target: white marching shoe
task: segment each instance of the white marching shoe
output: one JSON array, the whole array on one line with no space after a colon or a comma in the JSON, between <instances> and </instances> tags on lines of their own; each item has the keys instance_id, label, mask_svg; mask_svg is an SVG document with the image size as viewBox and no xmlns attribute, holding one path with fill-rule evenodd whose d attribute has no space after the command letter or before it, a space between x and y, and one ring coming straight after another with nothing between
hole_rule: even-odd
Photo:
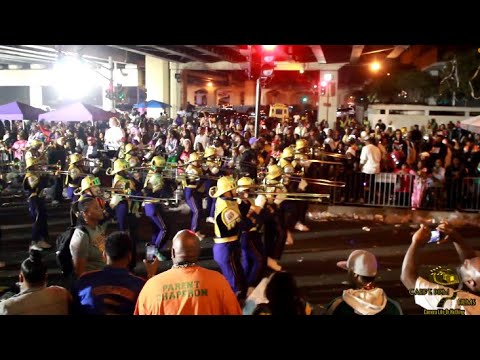
<instances>
[{"instance_id":1,"label":"white marching shoe","mask_svg":"<svg viewBox=\"0 0 480 360\"><path fill-rule=\"evenodd\" d=\"M296 223L294 228L297 230L301 231L302 232L306 232L311 230L307 227L307 226L300 222L298 222Z\"/></svg>"}]
</instances>

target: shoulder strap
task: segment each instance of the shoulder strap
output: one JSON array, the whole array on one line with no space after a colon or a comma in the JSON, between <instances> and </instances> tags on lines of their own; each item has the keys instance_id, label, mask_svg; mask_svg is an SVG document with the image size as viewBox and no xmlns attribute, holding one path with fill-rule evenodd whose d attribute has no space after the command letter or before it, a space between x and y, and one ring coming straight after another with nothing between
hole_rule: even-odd
<instances>
[{"instance_id":1,"label":"shoulder strap","mask_svg":"<svg viewBox=\"0 0 480 360\"><path fill-rule=\"evenodd\" d=\"M86 233L90 241L90 235L88 230L84 225L80 225L75 227L77 229L79 229L85 233Z\"/></svg>"}]
</instances>

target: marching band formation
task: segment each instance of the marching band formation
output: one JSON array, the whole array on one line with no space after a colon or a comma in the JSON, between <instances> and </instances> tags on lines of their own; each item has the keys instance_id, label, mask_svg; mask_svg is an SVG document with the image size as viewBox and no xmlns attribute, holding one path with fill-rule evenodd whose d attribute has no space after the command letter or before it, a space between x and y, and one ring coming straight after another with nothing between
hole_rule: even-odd
<instances>
[{"instance_id":1,"label":"marching band formation","mask_svg":"<svg viewBox=\"0 0 480 360\"><path fill-rule=\"evenodd\" d=\"M23 186L28 195L28 203L32 224L32 247L38 250L51 248L48 231L46 206L42 190L53 185L65 187L68 198L72 203L87 197L95 198L107 214L115 218L119 231L129 231L134 243L131 269L135 268L135 241L139 225L139 218L144 214L152 224L151 245L155 245L157 258L164 259L160 252L167 244L167 226L163 218L164 205L174 201L178 203L182 188L185 202L191 210L191 228L202 240L205 235L200 232L202 221L214 224L214 259L238 296L245 297L260 281L267 267L275 271L281 271L280 260L284 247L294 243L293 230L309 231L304 223L308 202L321 202L323 198L328 198L328 187L340 187L346 184L327 179L332 167L342 164L336 161L341 155L320 150L321 159L313 159L314 149L309 148L306 140L300 138L295 144L284 149L277 163L272 162L268 165L256 158L249 160L238 156L230 158L218 156L214 146L207 147L203 153L193 151L184 162L172 162L160 155L152 156L152 149L138 147L131 143L120 146L110 159L112 165L104 170L99 160L86 157L79 153L68 155L66 170L62 170L60 165L47 165L47 147L39 140L32 140L25 153L25 171ZM76 221L75 215L72 211L72 221ZM206 210L202 208L206 197Z\"/></svg>"}]
</instances>

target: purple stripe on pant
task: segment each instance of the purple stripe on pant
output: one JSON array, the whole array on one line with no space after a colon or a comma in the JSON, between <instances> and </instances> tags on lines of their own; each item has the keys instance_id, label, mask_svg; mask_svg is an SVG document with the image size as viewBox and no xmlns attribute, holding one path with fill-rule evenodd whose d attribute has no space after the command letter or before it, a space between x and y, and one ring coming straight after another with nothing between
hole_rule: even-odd
<instances>
[{"instance_id":1,"label":"purple stripe on pant","mask_svg":"<svg viewBox=\"0 0 480 360\"><path fill-rule=\"evenodd\" d=\"M166 227L164 222L158 209L156 204L148 203L144 206L146 216L150 218L152 225L152 242L158 249L162 249L167 243L161 241L165 238L166 232Z\"/></svg>"},{"instance_id":2,"label":"purple stripe on pant","mask_svg":"<svg viewBox=\"0 0 480 360\"><path fill-rule=\"evenodd\" d=\"M215 243L213 247L213 256L220 268L222 273L230 285L233 291L237 294L244 295L247 289L246 284L245 277L241 263L241 251L240 242L238 240L226 243Z\"/></svg>"},{"instance_id":3,"label":"purple stripe on pant","mask_svg":"<svg viewBox=\"0 0 480 360\"><path fill-rule=\"evenodd\" d=\"M195 189L189 188L185 188L184 191L185 200L192 212L191 227L190 229L195 232L198 232L199 228L199 222L200 212L202 208L201 199L199 195Z\"/></svg>"}]
</instances>

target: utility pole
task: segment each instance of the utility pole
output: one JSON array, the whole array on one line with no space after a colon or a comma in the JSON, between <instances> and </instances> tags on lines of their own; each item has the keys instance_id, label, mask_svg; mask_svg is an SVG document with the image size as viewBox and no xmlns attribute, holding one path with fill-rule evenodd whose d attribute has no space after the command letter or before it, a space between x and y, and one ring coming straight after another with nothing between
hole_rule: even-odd
<instances>
[{"instance_id":1,"label":"utility pole","mask_svg":"<svg viewBox=\"0 0 480 360\"><path fill-rule=\"evenodd\" d=\"M258 139L259 133L260 117L261 97L261 80L259 76L256 81L256 96L255 117L255 133L254 137Z\"/></svg>"},{"instance_id":2,"label":"utility pole","mask_svg":"<svg viewBox=\"0 0 480 360\"><path fill-rule=\"evenodd\" d=\"M111 104L112 110L115 110L115 97L114 80L114 64L111 56L110 55L108 59L109 63L109 72L110 70L109 85L110 89L112 89L112 95Z\"/></svg>"}]
</instances>

